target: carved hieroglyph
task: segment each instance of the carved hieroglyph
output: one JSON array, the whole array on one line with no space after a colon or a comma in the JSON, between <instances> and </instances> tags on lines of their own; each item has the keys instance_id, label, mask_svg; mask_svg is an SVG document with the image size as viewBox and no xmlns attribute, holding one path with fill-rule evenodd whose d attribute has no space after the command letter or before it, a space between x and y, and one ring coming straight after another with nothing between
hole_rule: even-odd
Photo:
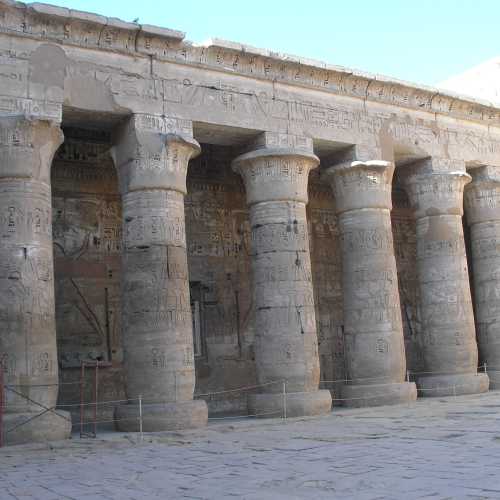
<instances>
[{"instance_id":1,"label":"carved hieroglyph","mask_svg":"<svg viewBox=\"0 0 500 500\"><path fill-rule=\"evenodd\" d=\"M405 180L407 190L417 221L417 263L420 294L421 329L424 373L417 374L416 380L421 396L437 396L483 392L488 390L488 376L483 373L477 373L478 357L462 221L464 187L470 180L470 176L463 171L443 170L435 159L432 165L430 161L414 167Z\"/></svg>"},{"instance_id":2,"label":"carved hieroglyph","mask_svg":"<svg viewBox=\"0 0 500 500\"><path fill-rule=\"evenodd\" d=\"M10 389L6 389L7 406L6 410L5 429L6 442L13 443L61 438L68 437L71 425L65 412L46 412L44 417L10 431L24 420L32 418L34 413L56 406L58 391L58 370L56 344L53 269L50 167L53 156L63 139L61 131L57 125L23 116L2 116L0 120L0 368Z\"/></svg>"},{"instance_id":3,"label":"carved hieroglyph","mask_svg":"<svg viewBox=\"0 0 500 500\"><path fill-rule=\"evenodd\" d=\"M345 359L347 370L347 381L342 392L346 406L370 406L378 404L393 404L417 399L415 384L405 382L406 365L396 265L390 215L392 184L394 164L383 161L356 162L340 164L329 168L327 172L334 194L342 247L342 277L344 296L344 325Z\"/></svg>"},{"instance_id":4,"label":"carved hieroglyph","mask_svg":"<svg viewBox=\"0 0 500 500\"><path fill-rule=\"evenodd\" d=\"M189 294L184 211L184 196L186 192L186 173L189 159L200 151L199 143L180 129L179 124L161 118L135 115L129 120L112 152L118 171L123 199L123 276L122 281L124 357L128 404L117 409L118 428L126 430L139 430L138 399L141 395L144 401L144 430L167 430L194 427L206 424L207 410L205 401L193 401L195 378L191 312Z\"/></svg>"},{"instance_id":5,"label":"carved hieroglyph","mask_svg":"<svg viewBox=\"0 0 500 500\"><path fill-rule=\"evenodd\" d=\"M242 155L234 160L233 167L243 178L250 215L255 318L255 343L257 376L259 384L269 384L262 388L262 393L249 397L249 408L252 413L278 412L283 409L282 386L281 381L286 381L288 415L312 415L330 412L331 398L329 391L318 391L319 377L319 360L306 212L308 173L318 165L318 159L310 151L290 148L265 147Z\"/></svg>"},{"instance_id":6,"label":"carved hieroglyph","mask_svg":"<svg viewBox=\"0 0 500 500\"><path fill-rule=\"evenodd\" d=\"M500 177L496 168L487 166L482 166L469 170L473 181L466 186L464 198L467 219L470 229L475 306L478 344L480 357L480 363L485 364L490 380L490 389L500 389L500 230Z\"/></svg>"}]
</instances>

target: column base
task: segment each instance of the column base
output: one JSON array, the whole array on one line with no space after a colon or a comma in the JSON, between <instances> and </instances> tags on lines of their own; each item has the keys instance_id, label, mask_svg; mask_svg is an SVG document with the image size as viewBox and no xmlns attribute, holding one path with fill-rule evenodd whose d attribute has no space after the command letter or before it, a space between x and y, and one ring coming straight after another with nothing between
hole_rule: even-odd
<instances>
[{"instance_id":1,"label":"column base","mask_svg":"<svg viewBox=\"0 0 500 500\"><path fill-rule=\"evenodd\" d=\"M322 415L330 413L332 401L330 391L326 390L319 390L312 392L306 392L286 393L286 416L291 417L314 416ZM284 394L280 393L265 393L261 394L253 394L248 396L248 406L249 414L265 418L279 418L285 415L284 409L285 407Z\"/></svg>"},{"instance_id":2,"label":"column base","mask_svg":"<svg viewBox=\"0 0 500 500\"><path fill-rule=\"evenodd\" d=\"M469 374L457 374L429 376L422 376L416 378L419 396L424 397L438 397L460 395L483 393L488 391L489 385L489 376L485 373L473 373Z\"/></svg>"},{"instance_id":3,"label":"column base","mask_svg":"<svg viewBox=\"0 0 500 500\"><path fill-rule=\"evenodd\" d=\"M146 404L142 405L142 430L145 432L150 432L171 431L203 427L207 425L208 413L206 402L202 400L192 400L183 402L151 404ZM115 408L115 412L116 426L117 430L127 432L140 432L140 423L139 406L136 404L126 404Z\"/></svg>"},{"instance_id":4,"label":"column base","mask_svg":"<svg viewBox=\"0 0 500 500\"><path fill-rule=\"evenodd\" d=\"M57 414L53 412L47 412L40 416L36 416L38 413L8 413L3 415L3 437L5 445L15 445L28 443L53 441L67 439L70 437L72 428L71 416L69 412L56 410ZM20 425L24 422L28 422L22 425Z\"/></svg>"},{"instance_id":5,"label":"column base","mask_svg":"<svg viewBox=\"0 0 500 500\"><path fill-rule=\"evenodd\" d=\"M417 396L417 389L415 383L411 382L404 382L400 383L377 384L369 385L345 385L342 389L342 406L355 408L366 407L390 405L395 405L407 403L416 400Z\"/></svg>"},{"instance_id":6,"label":"column base","mask_svg":"<svg viewBox=\"0 0 500 500\"><path fill-rule=\"evenodd\" d=\"M489 390L500 390L500 371L492 371L488 370L487 374L489 378Z\"/></svg>"}]
</instances>

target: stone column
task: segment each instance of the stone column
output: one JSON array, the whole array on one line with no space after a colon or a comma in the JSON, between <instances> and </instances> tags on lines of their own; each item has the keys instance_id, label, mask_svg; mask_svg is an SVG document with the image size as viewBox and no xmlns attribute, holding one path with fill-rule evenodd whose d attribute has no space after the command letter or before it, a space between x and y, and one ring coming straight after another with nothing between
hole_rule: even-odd
<instances>
[{"instance_id":1,"label":"stone column","mask_svg":"<svg viewBox=\"0 0 500 500\"><path fill-rule=\"evenodd\" d=\"M272 383L286 379L287 403L287 416L315 415L328 413L331 408L331 394L325 390L319 391L319 361L306 213L308 175L310 170L316 167L319 161L312 151L312 143L308 149L285 147L273 147L268 143L269 137L264 134L262 148L242 155L234 160L233 169L241 175L245 184L247 201L250 212L255 322L255 352L258 384L267 384L260 393L249 397L249 412L253 414L280 413L283 409L282 383Z\"/></svg>"},{"instance_id":2,"label":"stone column","mask_svg":"<svg viewBox=\"0 0 500 500\"><path fill-rule=\"evenodd\" d=\"M123 200L123 233L122 292L124 359L127 393L130 403L116 408L117 425L120 430L139 431L139 395L143 398L143 431L156 431L200 427L207 423L207 406L203 400L193 401L195 374L184 212L184 196L186 192L186 178L189 159L199 153L201 146L193 139L190 125L179 121L145 115L134 115L124 127L112 153L118 172Z\"/></svg>"},{"instance_id":3,"label":"stone column","mask_svg":"<svg viewBox=\"0 0 500 500\"><path fill-rule=\"evenodd\" d=\"M473 180L465 188L464 202L466 211L467 221L470 227L470 232L472 256L472 264L477 332L477 338L481 363L486 363L488 373L490 381L490 389L500 390L500 171L499 167L482 166L469 170Z\"/></svg>"},{"instance_id":4,"label":"stone column","mask_svg":"<svg viewBox=\"0 0 500 500\"><path fill-rule=\"evenodd\" d=\"M424 373L416 374L416 380L421 396L441 396L484 392L488 390L488 376L483 373L477 374L478 356L462 222L464 186L470 181L470 176L457 168L441 170L437 160L430 161L411 169L404 182L416 217L417 245L417 267L420 292L420 308Z\"/></svg>"},{"instance_id":5,"label":"stone column","mask_svg":"<svg viewBox=\"0 0 500 500\"><path fill-rule=\"evenodd\" d=\"M56 406L58 391L58 369L55 316L52 235L52 221L50 171L53 156L64 138L58 125L24 116L2 116L0 120L0 367L3 371L4 383L14 390L6 390L6 414L4 418L4 435L7 444L68 438L71 430L71 420L67 412L45 412L42 416L34 418L39 413Z\"/></svg>"},{"instance_id":6,"label":"stone column","mask_svg":"<svg viewBox=\"0 0 500 500\"><path fill-rule=\"evenodd\" d=\"M354 161L340 164L329 168L326 172L332 186L341 237L343 278L345 359L348 379L342 393L346 405L355 407L394 404L415 400L417 396L415 384L405 382L406 364L396 265L391 224L393 163L384 161Z\"/></svg>"}]
</instances>

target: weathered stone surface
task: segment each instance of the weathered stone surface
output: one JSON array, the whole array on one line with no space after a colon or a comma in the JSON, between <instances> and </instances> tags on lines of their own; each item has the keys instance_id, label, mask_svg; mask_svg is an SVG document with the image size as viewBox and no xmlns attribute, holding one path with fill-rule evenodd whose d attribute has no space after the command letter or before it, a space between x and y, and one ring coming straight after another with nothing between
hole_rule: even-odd
<instances>
[{"instance_id":1,"label":"weathered stone surface","mask_svg":"<svg viewBox=\"0 0 500 500\"><path fill-rule=\"evenodd\" d=\"M118 145L113 148L112 153L118 171L123 199L123 275L122 279L123 313L123 335L127 396L133 409L117 409L117 415L126 415L116 421L119 429L130 429L131 425L126 416L137 411L140 396L144 401L144 415L150 430L164 430L206 424L206 404L202 401L192 403L195 380L191 309L190 305L184 215L184 199L188 161L191 156L199 153L200 148L196 141L188 136L174 135L166 131L164 118L133 116L124 127ZM190 402L192 407L202 408L200 416L191 420L183 417L185 411L175 410L175 404ZM165 404L165 417L161 418L161 407L155 403Z\"/></svg>"},{"instance_id":2,"label":"weathered stone surface","mask_svg":"<svg viewBox=\"0 0 500 500\"><path fill-rule=\"evenodd\" d=\"M498 171L493 167L483 166L469 170L472 177L472 182L466 186L464 197L467 220L470 230L475 308L476 316L477 338L481 365L485 363L490 381L490 389L500 389L500 309L498 304L500 285L500 254L499 250L500 234L500 179Z\"/></svg>"},{"instance_id":3,"label":"weathered stone surface","mask_svg":"<svg viewBox=\"0 0 500 500\"><path fill-rule=\"evenodd\" d=\"M4 428L8 441L17 443L44 439L43 433L33 431L33 425L22 426L14 432L9 424L17 425L23 417L27 420L43 410L56 407L58 387L58 369L56 343L52 243L50 168L52 157L64 138L58 126L48 122L31 119L25 116L0 117L0 252L0 367L4 373L6 388L6 413L15 415L4 420ZM49 415L45 420L53 438L62 438L68 436L72 426L62 418L52 420Z\"/></svg>"},{"instance_id":4,"label":"weathered stone surface","mask_svg":"<svg viewBox=\"0 0 500 500\"><path fill-rule=\"evenodd\" d=\"M19 146L1 148L3 175L0 204L5 228L10 226L10 208L29 215L41 207L50 221L50 177L52 189L55 274L43 262L53 243L24 229L17 240L1 239L4 275L21 265L22 280L4 279L2 295L27 282L35 271L23 257L22 248L44 267L40 294L31 285L21 290L34 303L55 301L45 291L55 283L58 355L62 385L59 404L78 402L78 365L85 360L109 361L100 373L99 401L123 400L125 371L131 393L160 397L168 428L177 417L189 426L186 407L193 410L192 422L203 420L203 404L191 403L196 371L196 395L206 399L212 412L239 414L280 407L281 389L255 395L259 381L286 378L298 413L321 413L330 404L326 393L316 392L319 375L321 387L365 405L405 400L401 332L403 328L408 370L414 375L426 371L429 362L447 377L424 379L436 395L452 382L470 392L484 389L484 378L474 375L474 335L463 249L446 251L447 242L463 239L460 210L439 207L443 198L454 198L455 182L445 180L436 188L423 179L418 196L425 208L415 221L400 183L416 161L429 157L442 174L488 164L492 173L500 168L500 110L491 104L383 77L222 40L193 45L180 32L52 6L0 0L0 119L9 121L25 115L34 127L21 125L12 140ZM368 214L384 208L363 208L366 198L353 196L359 205L350 210L339 209L344 194L334 195L319 171L355 150L359 161L380 158L396 164L392 219ZM481 362L496 356L491 337L496 290L490 264L478 264L476 283ZM362 352L376 351L388 363L354 362L352 346L344 344L344 331L361 327L368 317L379 327L388 318L386 334L362 344ZM338 236L348 225L375 244L392 239L397 269L385 248L363 254L358 245L346 255L347 240ZM33 310L21 323L10 295L0 305L8 329L41 324L55 320ZM370 401L361 384L344 386L350 370L382 373L395 385L370 384ZM20 363L32 364L27 354L20 360L22 334L13 341L9 333L9 350L0 361L6 374ZM53 141L50 122L59 123L69 135L49 172L54 146L39 148L44 134ZM368 272L367 288L341 279L372 267L390 268L388 286ZM229 164L244 151L251 151L245 181L250 210L245 204L244 185ZM496 239L494 223L471 222L472 242ZM429 230L450 231L431 252L424 240ZM120 181L107 151L119 134ZM33 151L41 150L43 171L31 176ZM322 169L297 169L297 164L313 162L312 152L321 159ZM100 405L98 419L112 420L113 404ZM204 153L185 170L198 141L203 144ZM153 428L161 419L162 405L150 409ZM87 402L93 398L89 374L82 391ZM497 249L489 243L487 260L495 262ZM490 346L483 346L483 327L487 322ZM428 285L438 273L447 274L439 285ZM387 201L391 188L386 184L378 193ZM133 405L116 411L136 415ZM32 394L43 399L46 395L31 385Z\"/></svg>"},{"instance_id":5,"label":"weathered stone surface","mask_svg":"<svg viewBox=\"0 0 500 500\"><path fill-rule=\"evenodd\" d=\"M156 432L160 430L176 430L197 428L207 425L208 411L206 402L202 400L185 401L154 403L150 403L143 407L143 414L140 415L138 404L131 404L118 406L115 411L115 416L118 428L123 431L132 432Z\"/></svg>"},{"instance_id":6,"label":"weathered stone surface","mask_svg":"<svg viewBox=\"0 0 500 500\"><path fill-rule=\"evenodd\" d=\"M394 166L391 162L375 161L344 163L328 168L327 173L332 185L338 217L342 248L344 307L344 327L346 374L346 383L342 395L343 403L352 406L399 403L414 400L416 396L416 389L413 383L405 382L406 364L396 265L390 215Z\"/></svg>"},{"instance_id":7,"label":"weathered stone surface","mask_svg":"<svg viewBox=\"0 0 500 500\"><path fill-rule=\"evenodd\" d=\"M72 422L70 413L59 409L48 412L38 405L33 405L33 411L8 413L3 416L4 438L3 444L8 446L28 443L56 441L70 437L72 429Z\"/></svg>"},{"instance_id":8,"label":"weathered stone surface","mask_svg":"<svg viewBox=\"0 0 500 500\"><path fill-rule=\"evenodd\" d=\"M257 379L259 384L268 384L261 389L268 394L283 392L282 382L286 380L286 391L291 393L306 393L302 399L307 398L307 393L317 391L319 380L319 360L306 212L308 173L319 164L317 157L305 149L277 148L265 147L242 155L234 160L233 167L243 178L250 212L253 281L255 309L255 342ZM317 414L330 410L331 397L328 391L321 391L314 397L322 399L322 404L303 404L302 410L304 415ZM251 400L256 414L267 413L269 404L265 397L257 396ZM295 394L294 398L299 401L301 395Z\"/></svg>"},{"instance_id":9,"label":"weathered stone surface","mask_svg":"<svg viewBox=\"0 0 500 500\"><path fill-rule=\"evenodd\" d=\"M430 396L473 393L488 391L488 376L483 373L477 373L478 357L468 271L462 223L464 186L470 181L470 176L463 171L442 169L443 165L437 161L416 166L406 179L407 190L417 218L417 254L423 346L424 370L415 377L421 396Z\"/></svg>"},{"instance_id":10,"label":"weathered stone surface","mask_svg":"<svg viewBox=\"0 0 500 500\"><path fill-rule=\"evenodd\" d=\"M166 498L263 499L323 500L340 499L420 499L424 498L497 499L499 492L497 472L500 466L497 440L491 438L500 434L500 423L495 414L499 394L493 393L458 397L424 399L410 405L355 409L343 409L318 419L301 419L247 420L214 423L206 429L143 436L143 441L136 435L125 436L102 432L97 440L70 440L47 446L11 448L0 451L3 496L44 499L109 497L117 500L162 497Z\"/></svg>"}]
</instances>

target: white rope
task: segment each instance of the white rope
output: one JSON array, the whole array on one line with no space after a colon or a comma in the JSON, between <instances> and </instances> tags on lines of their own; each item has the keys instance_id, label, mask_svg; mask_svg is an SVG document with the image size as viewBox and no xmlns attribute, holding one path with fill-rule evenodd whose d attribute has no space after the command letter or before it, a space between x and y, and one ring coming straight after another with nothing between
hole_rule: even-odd
<instances>
[{"instance_id":1,"label":"white rope","mask_svg":"<svg viewBox=\"0 0 500 500\"><path fill-rule=\"evenodd\" d=\"M62 404L58 404L57 407L73 407L78 406L76 407L85 406L96 406L96 405L100 406L110 404L114 404L134 401L138 401L138 397L134 399L112 400L105 401L101 401L85 403L74 403Z\"/></svg>"},{"instance_id":2,"label":"white rope","mask_svg":"<svg viewBox=\"0 0 500 500\"><path fill-rule=\"evenodd\" d=\"M238 388L219 391L207 393L195 394L194 397L198 397L215 395L233 392L240 392L254 389L267 386L274 385L279 383L281 384L285 381L282 379L283 380L278 380L262 384L249 386L246 386Z\"/></svg>"},{"instance_id":3,"label":"white rope","mask_svg":"<svg viewBox=\"0 0 500 500\"><path fill-rule=\"evenodd\" d=\"M367 377L363 378L348 379L346 378L334 380L320 380L320 384L323 383L345 383L349 382L370 381L374 381L379 380L381 381L390 379L388 377ZM424 372L416 372L408 371L408 374L413 375L423 375L427 374L440 375L469 375L469 374L454 373L446 372L430 372L432 371ZM485 372L477 372L470 374L472 375L478 375ZM387 385L391 383L395 384L399 384L403 382L388 382ZM484 365L480 365L477 370L484 368ZM487 366L490 368L490 365Z\"/></svg>"},{"instance_id":4,"label":"white rope","mask_svg":"<svg viewBox=\"0 0 500 500\"><path fill-rule=\"evenodd\" d=\"M279 411L269 412L252 414L240 415L236 416L218 417L209 417L208 420L220 420L233 419L250 418L262 416L273 415L282 415L282 411L281 410Z\"/></svg>"},{"instance_id":5,"label":"white rope","mask_svg":"<svg viewBox=\"0 0 500 500\"><path fill-rule=\"evenodd\" d=\"M140 402L138 397L133 399L124 399L103 401L84 403L72 403L60 404L55 408L86 407L93 407L97 406L102 407L107 405ZM266 383L219 391L209 393L195 394L195 398L238 392L242 392L272 385L278 384L283 384L284 380L277 380ZM437 392L447 390L452 390L456 396L456 390L460 388L469 387L465 384L457 384L453 385L425 388L416 388L419 393L432 392ZM281 415L283 411L280 411L232 416L220 417L210 417L209 420L222 420L231 419L248 418L271 415ZM379 394L371 396L346 398L337 398L333 397L331 401L346 401L382 399L388 396L384 394ZM11 406L5 404L0 407L2 411L14 412L17 410L22 412L27 410L27 406ZM381 380L381 378L366 378L364 379L342 379L331 381L322 380L320 383L351 382L362 380ZM92 421L86 422L85 425L115 422L122 420L136 420L135 416L134 418L130 418ZM143 400L142 404L172 404L177 402L175 401ZM438 372L418 372L421 374L432 374L453 375L453 374ZM386 385L398 385L401 383L395 382L391 382ZM77 423L73 425L81 425Z\"/></svg>"}]
</instances>

